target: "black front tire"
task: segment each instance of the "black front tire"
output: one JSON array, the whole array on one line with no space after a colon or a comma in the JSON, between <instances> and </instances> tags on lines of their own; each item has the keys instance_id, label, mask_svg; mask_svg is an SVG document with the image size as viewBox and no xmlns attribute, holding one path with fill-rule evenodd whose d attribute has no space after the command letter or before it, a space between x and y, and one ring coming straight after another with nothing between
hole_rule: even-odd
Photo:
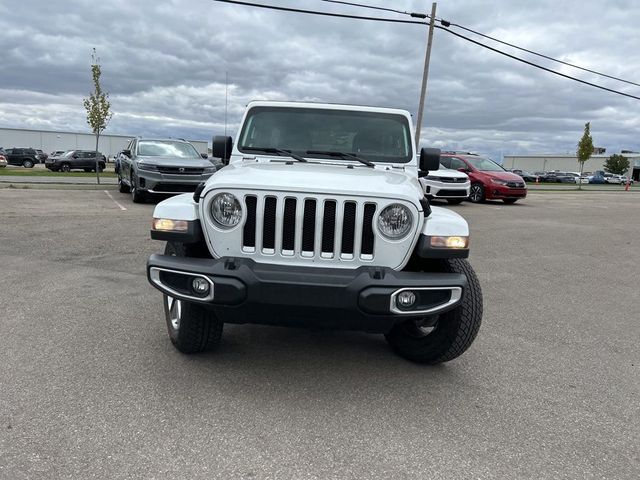
<instances>
[{"instance_id":1,"label":"black front tire","mask_svg":"<svg viewBox=\"0 0 640 480\"><path fill-rule=\"evenodd\" d=\"M473 203L482 203L485 199L485 191L483 185L479 183L475 183L471 185L470 194L468 198Z\"/></svg>"},{"instance_id":2,"label":"black front tire","mask_svg":"<svg viewBox=\"0 0 640 480\"><path fill-rule=\"evenodd\" d=\"M456 205L461 204L464 200L464 198L457 198L453 199L447 199L448 204L452 205Z\"/></svg>"},{"instance_id":3,"label":"black front tire","mask_svg":"<svg viewBox=\"0 0 640 480\"><path fill-rule=\"evenodd\" d=\"M385 336L392 349L401 356L411 361L427 364L437 364L453 360L465 352L472 344L478 332L482 320L483 304L482 294L478 278L470 264L465 259L443 259L424 266L424 271L432 271L464 274L467 278L468 286L459 305L454 309L441 314L436 318L430 318L420 322L410 320L397 325Z\"/></svg>"},{"instance_id":4,"label":"black front tire","mask_svg":"<svg viewBox=\"0 0 640 480\"><path fill-rule=\"evenodd\" d=\"M130 191L129 187L123 182L121 177L119 176L118 175L118 180L119 192L122 193L129 193Z\"/></svg>"},{"instance_id":5,"label":"black front tire","mask_svg":"<svg viewBox=\"0 0 640 480\"><path fill-rule=\"evenodd\" d=\"M70 172L71 170L71 168L69 164L66 163L61 165L60 170L63 172Z\"/></svg>"},{"instance_id":6,"label":"black front tire","mask_svg":"<svg viewBox=\"0 0 640 480\"><path fill-rule=\"evenodd\" d=\"M211 350L218 346L221 340L224 323L217 318L215 313L198 304L181 301L163 294L163 301L168 334L172 343L180 352L188 354L202 352ZM165 255L184 257L200 254L198 250L193 250L192 246L174 242L168 242L165 249Z\"/></svg>"},{"instance_id":7,"label":"black front tire","mask_svg":"<svg viewBox=\"0 0 640 480\"><path fill-rule=\"evenodd\" d=\"M144 192L138 189L134 176L132 175L130 179L130 192L132 196L132 201L135 203L144 203L146 199L146 196Z\"/></svg>"}]
</instances>

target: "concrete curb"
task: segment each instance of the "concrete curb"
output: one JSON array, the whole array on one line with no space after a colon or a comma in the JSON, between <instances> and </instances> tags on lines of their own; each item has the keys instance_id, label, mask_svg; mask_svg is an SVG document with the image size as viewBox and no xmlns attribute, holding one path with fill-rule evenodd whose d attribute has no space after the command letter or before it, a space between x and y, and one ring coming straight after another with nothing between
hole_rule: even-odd
<instances>
[{"instance_id":1,"label":"concrete curb","mask_svg":"<svg viewBox=\"0 0 640 480\"><path fill-rule=\"evenodd\" d=\"M102 190L117 190L119 186L110 184L103 184L99 185L91 184L70 184L34 183L31 184L27 183L10 183L0 182L0 189L34 190Z\"/></svg>"}]
</instances>

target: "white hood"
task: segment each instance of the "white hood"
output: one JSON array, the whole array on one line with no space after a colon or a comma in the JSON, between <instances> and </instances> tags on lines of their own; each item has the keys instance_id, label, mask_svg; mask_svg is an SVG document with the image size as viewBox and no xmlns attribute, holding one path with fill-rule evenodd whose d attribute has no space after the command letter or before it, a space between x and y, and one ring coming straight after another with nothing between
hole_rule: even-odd
<instances>
[{"instance_id":1,"label":"white hood","mask_svg":"<svg viewBox=\"0 0 640 480\"><path fill-rule=\"evenodd\" d=\"M463 178L467 178L469 176L465 173L461 172L457 170L449 169L441 166L440 169L434 171L430 171L428 175L438 177Z\"/></svg>"},{"instance_id":2,"label":"white hood","mask_svg":"<svg viewBox=\"0 0 640 480\"><path fill-rule=\"evenodd\" d=\"M296 192L314 192L314 193L401 199L412 203L422 210L419 203L424 194L415 176L404 172L402 169L389 169L379 166L375 168L357 165L349 166L341 164L330 165L311 162L305 163L293 161L288 164L282 161L268 162L246 162L235 162L220 170L208 180L203 195L212 189L219 190L227 188L249 190L285 191Z\"/></svg>"}]
</instances>

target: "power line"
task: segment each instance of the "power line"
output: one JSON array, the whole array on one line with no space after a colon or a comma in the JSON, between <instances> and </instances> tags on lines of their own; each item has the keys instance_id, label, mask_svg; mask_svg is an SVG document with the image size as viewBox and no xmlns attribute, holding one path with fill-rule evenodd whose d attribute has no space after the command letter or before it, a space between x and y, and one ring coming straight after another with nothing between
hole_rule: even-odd
<instances>
[{"instance_id":1,"label":"power line","mask_svg":"<svg viewBox=\"0 0 640 480\"><path fill-rule=\"evenodd\" d=\"M620 95L640 100L640 96L637 96L609 88L568 75L515 56L482 43L465 36L441 26L436 26L436 28L443 30L451 34L470 42L482 47L520 62L562 77L569 79L603 90Z\"/></svg>"},{"instance_id":2,"label":"power line","mask_svg":"<svg viewBox=\"0 0 640 480\"><path fill-rule=\"evenodd\" d=\"M440 18L435 18L445 27L456 27L474 34L508 46L548 60L597 75L632 85L640 87L640 83L635 82L580 66L519 46L480 32L456 23L453 23ZM354 6L376 10L387 11L400 14L407 15L417 18L429 18L429 15L425 14L415 13L389 8L375 6L358 3L339 0L320 0L326 2Z\"/></svg>"},{"instance_id":3,"label":"power line","mask_svg":"<svg viewBox=\"0 0 640 480\"><path fill-rule=\"evenodd\" d=\"M340 0L320 0L328 3L332 3L353 6L375 10L384 11L407 15L416 18L429 18L429 15L420 13L413 12L409 12L395 9L364 4L344 1Z\"/></svg>"},{"instance_id":4,"label":"power line","mask_svg":"<svg viewBox=\"0 0 640 480\"><path fill-rule=\"evenodd\" d=\"M242 5L274 10L315 15L344 18L384 22L408 24L427 25L427 22L416 21L352 15L325 12L292 8L261 4L237 0L211 0L217 2ZM623 96L635 99L640 100L640 97L592 83L551 69L510 54L477 41L444 27L435 25L435 27L472 43L517 61L562 77L596 88ZM444 26L450 23L442 20Z\"/></svg>"},{"instance_id":5,"label":"power line","mask_svg":"<svg viewBox=\"0 0 640 480\"><path fill-rule=\"evenodd\" d=\"M455 23L450 23L451 27L456 27L467 31L477 35L491 40L508 46L558 63L588 72L611 79L640 87L640 83L638 83L607 74L583 67L539 53L534 51L499 39L482 33Z\"/></svg>"},{"instance_id":6,"label":"power line","mask_svg":"<svg viewBox=\"0 0 640 480\"><path fill-rule=\"evenodd\" d=\"M333 17L345 18L393 23L428 25L424 22L376 17L360 16L356 15L342 14L301 9L268 5L249 2L236 0L211 0L217 2L242 5L274 10L298 13L309 14Z\"/></svg>"}]
</instances>

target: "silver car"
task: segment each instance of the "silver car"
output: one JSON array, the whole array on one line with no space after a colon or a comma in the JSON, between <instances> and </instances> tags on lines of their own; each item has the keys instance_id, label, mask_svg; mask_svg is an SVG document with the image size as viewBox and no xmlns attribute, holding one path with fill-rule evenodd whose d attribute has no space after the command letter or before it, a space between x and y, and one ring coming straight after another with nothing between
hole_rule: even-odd
<instances>
[{"instance_id":1,"label":"silver car","mask_svg":"<svg viewBox=\"0 0 640 480\"><path fill-rule=\"evenodd\" d=\"M183 140L171 139L156 139L136 138L131 141L125 150L119 153L116 159L116 171L118 175L119 188L121 193L131 193L133 201L137 203L144 202L148 194L177 194L195 191L198 185L203 182L216 172L216 167L210 160L206 159L206 154L199 154L191 144Z\"/></svg>"}]
</instances>

